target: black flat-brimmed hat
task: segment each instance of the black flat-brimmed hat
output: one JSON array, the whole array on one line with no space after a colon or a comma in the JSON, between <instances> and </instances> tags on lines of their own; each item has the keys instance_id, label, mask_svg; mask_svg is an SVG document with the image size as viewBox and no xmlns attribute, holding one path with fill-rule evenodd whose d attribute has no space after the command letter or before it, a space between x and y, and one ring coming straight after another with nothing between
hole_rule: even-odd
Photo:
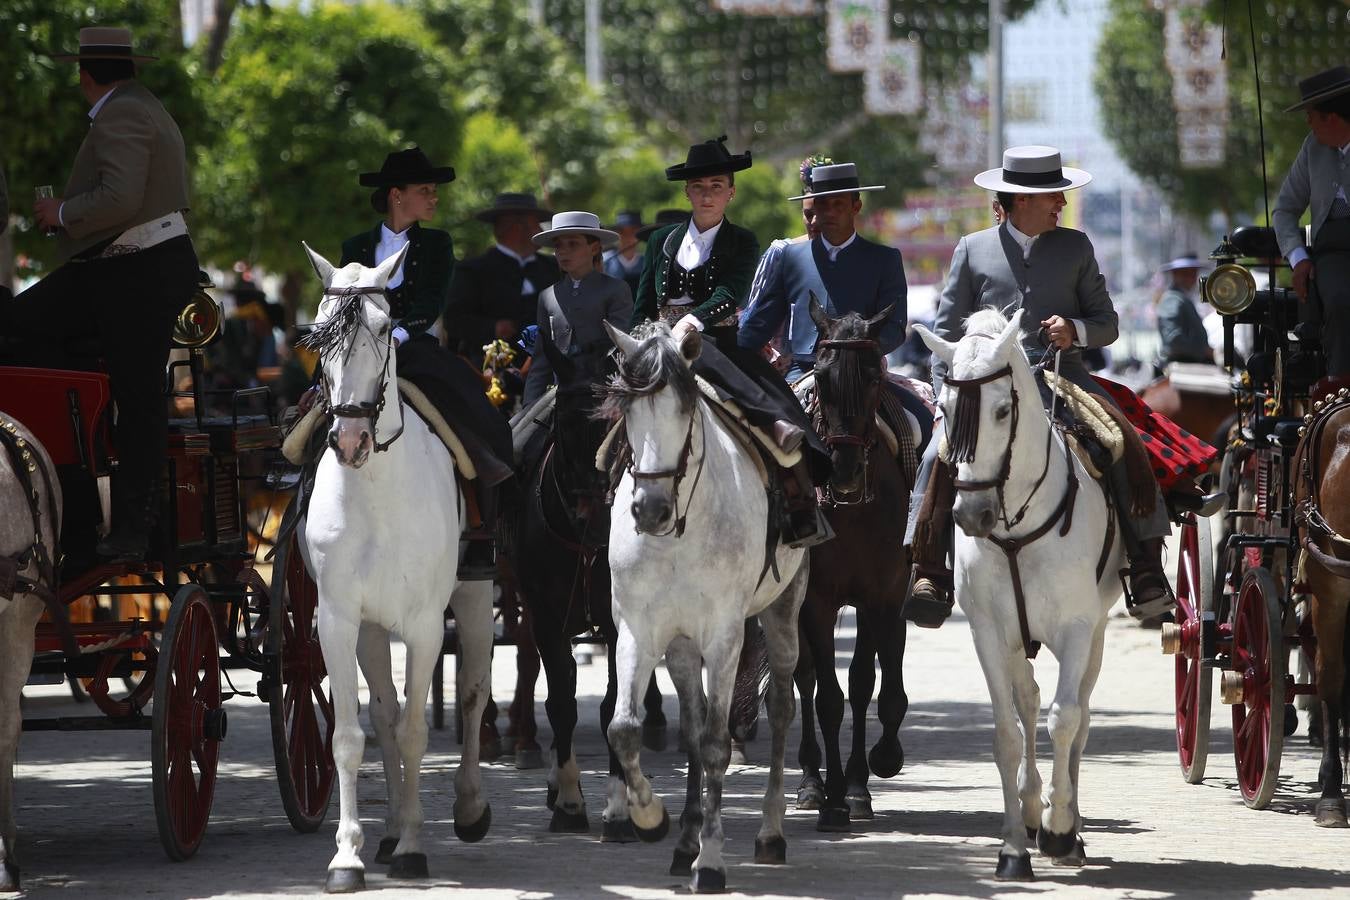
<instances>
[{"instance_id":1,"label":"black flat-brimmed hat","mask_svg":"<svg viewBox=\"0 0 1350 900\"><path fill-rule=\"evenodd\" d=\"M138 62L158 60L155 56L136 54L133 50L132 32L128 28L95 26L82 28L79 32L79 50L74 53L52 54L51 58L58 61L73 61L95 59L127 60Z\"/></svg>"},{"instance_id":2,"label":"black flat-brimmed hat","mask_svg":"<svg viewBox=\"0 0 1350 900\"><path fill-rule=\"evenodd\" d=\"M668 226L682 223L690 218L691 214L688 210L669 208L660 210L656 214L654 223L639 228L636 234L639 240L647 240L655 231Z\"/></svg>"},{"instance_id":3,"label":"black flat-brimmed hat","mask_svg":"<svg viewBox=\"0 0 1350 900\"><path fill-rule=\"evenodd\" d=\"M532 214L538 222L553 217L553 211L540 206L532 193L516 193L508 192L497 194L491 207L475 213L475 218L483 222L492 223L498 216L519 213Z\"/></svg>"},{"instance_id":4,"label":"black flat-brimmed hat","mask_svg":"<svg viewBox=\"0 0 1350 900\"><path fill-rule=\"evenodd\" d=\"M614 230L618 230L624 228L641 228L645 227L640 210L625 210L617 213L613 224L609 227Z\"/></svg>"},{"instance_id":5,"label":"black flat-brimmed hat","mask_svg":"<svg viewBox=\"0 0 1350 900\"><path fill-rule=\"evenodd\" d=\"M1291 112L1306 108L1341 95L1350 92L1350 68L1343 66L1337 66L1299 81L1298 85L1301 97L1299 102L1287 108L1285 112Z\"/></svg>"},{"instance_id":6,"label":"black flat-brimmed hat","mask_svg":"<svg viewBox=\"0 0 1350 900\"><path fill-rule=\"evenodd\" d=\"M738 155L731 154L724 145L728 137L724 136L691 146L684 163L669 167L665 170L667 179L671 181L685 181L701 177L732 173L750 168L752 164L750 150Z\"/></svg>"},{"instance_id":7,"label":"black flat-brimmed hat","mask_svg":"<svg viewBox=\"0 0 1350 900\"><path fill-rule=\"evenodd\" d=\"M803 200L809 197L817 197L843 193L856 193L884 190L884 185L861 185L855 163L837 163L839 164L815 165L810 171L809 182L803 194L787 198L791 201Z\"/></svg>"},{"instance_id":8,"label":"black flat-brimmed hat","mask_svg":"<svg viewBox=\"0 0 1350 900\"><path fill-rule=\"evenodd\" d=\"M411 184L439 184L451 182L455 179L454 168L447 166L439 167L433 166L429 159L418 146L393 152L387 155L379 172L360 173L359 180L360 185L368 187L388 187Z\"/></svg>"}]
</instances>

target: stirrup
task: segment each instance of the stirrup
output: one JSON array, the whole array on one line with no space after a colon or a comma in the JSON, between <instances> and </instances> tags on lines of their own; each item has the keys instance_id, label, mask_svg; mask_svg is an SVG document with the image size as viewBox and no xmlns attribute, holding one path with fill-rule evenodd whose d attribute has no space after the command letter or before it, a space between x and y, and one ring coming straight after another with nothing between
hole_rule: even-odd
<instances>
[{"instance_id":1,"label":"stirrup","mask_svg":"<svg viewBox=\"0 0 1350 900\"><path fill-rule=\"evenodd\" d=\"M1130 616L1138 620L1149 620L1170 611L1176 607L1176 599L1165 572L1160 568L1155 570L1138 567L1128 567L1119 572L1127 611ZM1130 582L1137 576L1154 574L1160 578L1163 589L1161 594L1146 601L1137 601Z\"/></svg>"},{"instance_id":2,"label":"stirrup","mask_svg":"<svg viewBox=\"0 0 1350 900\"><path fill-rule=\"evenodd\" d=\"M937 629L951 614L954 606L952 574L944 569L931 568L914 564L910 588L905 597L901 611L902 618L920 627ZM915 591L925 579L935 588L933 594L916 595Z\"/></svg>"}]
</instances>

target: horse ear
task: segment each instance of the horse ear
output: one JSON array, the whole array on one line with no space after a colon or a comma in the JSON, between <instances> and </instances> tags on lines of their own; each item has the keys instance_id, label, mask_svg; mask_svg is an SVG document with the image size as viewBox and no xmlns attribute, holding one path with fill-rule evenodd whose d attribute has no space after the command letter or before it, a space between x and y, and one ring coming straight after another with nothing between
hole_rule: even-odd
<instances>
[{"instance_id":1,"label":"horse ear","mask_svg":"<svg viewBox=\"0 0 1350 900\"><path fill-rule=\"evenodd\" d=\"M957 346L956 342L948 341L935 334L922 324L914 323L912 327L932 353L937 356L945 363L950 366L954 358Z\"/></svg>"},{"instance_id":2,"label":"horse ear","mask_svg":"<svg viewBox=\"0 0 1350 900\"><path fill-rule=\"evenodd\" d=\"M330 286L336 268L323 257L310 248L308 244L302 241L303 246L314 269L326 289Z\"/></svg>"},{"instance_id":3,"label":"horse ear","mask_svg":"<svg viewBox=\"0 0 1350 900\"><path fill-rule=\"evenodd\" d=\"M809 314L821 335L826 337L830 334L833 324L826 310L813 291L809 291Z\"/></svg>"},{"instance_id":4,"label":"horse ear","mask_svg":"<svg viewBox=\"0 0 1350 900\"><path fill-rule=\"evenodd\" d=\"M412 243L405 243L398 252L381 263L375 269L375 283L379 288L384 288L392 276L403 262Z\"/></svg>"},{"instance_id":5,"label":"horse ear","mask_svg":"<svg viewBox=\"0 0 1350 900\"><path fill-rule=\"evenodd\" d=\"M1009 348L1019 346L1021 337L1021 321L1025 310L1019 308L1013 315L1008 324L1000 335L997 342L997 351L1001 354L1009 352Z\"/></svg>"},{"instance_id":6,"label":"horse ear","mask_svg":"<svg viewBox=\"0 0 1350 900\"><path fill-rule=\"evenodd\" d=\"M870 339L875 339L882 329L890 319L896 307L896 303L893 302L873 317L867 320L866 325L866 330L867 334Z\"/></svg>"},{"instance_id":7,"label":"horse ear","mask_svg":"<svg viewBox=\"0 0 1350 900\"><path fill-rule=\"evenodd\" d=\"M603 325L611 340L625 358L635 354L641 346L640 342L626 333L616 328L607 320L602 320Z\"/></svg>"},{"instance_id":8,"label":"horse ear","mask_svg":"<svg viewBox=\"0 0 1350 900\"><path fill-rule=\"evenodd\" d=\"M679 348L682 356L687 362L691 363L700 357L702 346L702 336L700 332L696 330L690 330L684 334L679 344Z\"/></svg>"}]
</instances>

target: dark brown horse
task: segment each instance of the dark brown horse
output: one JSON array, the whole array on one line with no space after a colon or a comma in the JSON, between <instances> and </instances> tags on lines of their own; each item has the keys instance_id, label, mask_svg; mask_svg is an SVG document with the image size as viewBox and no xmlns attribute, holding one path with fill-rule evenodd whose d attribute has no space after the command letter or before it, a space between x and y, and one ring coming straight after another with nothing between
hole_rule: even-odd
<instances>
[{"instance_id":1,"label":"dark brown horse","mask_svg":"<svg viewBox=\"0 0 1350 900\"><path fill-rule=\"evenodd\" d=\"M1315 807L1316 824L1325 827L1347 827L1347 817L1343 789L1344 776L1343 753L1350 752L1347 731L1350 727L1350 687L1346 663L1350 634L1347 630L1347 612L1350 608L1350 479L1350 396L1341 395L1311 424L1299 452L1298 519L1306 555L1305 578L1312 597L1311 607L1316 645L1315 679L1321 714L1322 759L1319 774L1321 793Z\"/></svg>"},{"instance_id":2,"label":"dark brown horse","mask_svg":"<svg viewBox=\"0 0 1350 900\"><path fill-rule=\"evenodd\" d=\"M798 809L818 809L818 831L848 831L851 818L872 818L868 772L887 779L901 770L905 756L897 733L909 706L901 675L907 628L901 613L910 565L903 544L910 488L896 459L882 439L876 422L886 370L876 338L891 309L869 320L852 313L835 320L812 297L811 314L820 332L815 370L816 426L832 451L833 471L824 503L836 538L813 547L806 599L800 615L801 654L794 678L802 698L803 731L798 760L804 772L798 795ZM849 695L853 713L853 741L847 767L842 766L839 741L844 701L835 673L835 621L845 604L856 608L858 628L849 675ZM878 708L883 733L869 755L866 751L866 720L875 682L874 659L879 659L882 677ZM825 745L826 776L822 783L812 710L813 693Z\"/></svg>"}]
</instances>

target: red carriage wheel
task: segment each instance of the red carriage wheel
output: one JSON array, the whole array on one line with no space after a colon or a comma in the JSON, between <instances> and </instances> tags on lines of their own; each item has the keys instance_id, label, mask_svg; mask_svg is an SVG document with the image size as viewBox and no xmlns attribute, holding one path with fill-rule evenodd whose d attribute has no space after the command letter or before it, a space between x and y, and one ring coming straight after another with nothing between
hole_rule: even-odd
<instances>
[{"instance_id":1,"label":"red carriage wheel","mask_svg":"<svg viewBox=\"0 0 1350 900\"><path fill-rule=\"evenodd\" d=\"M221 704L219 653L213 613L205 590L198 584L186 584L176 593L163 634L155 674L151 748L155 813L161 841L168 856L178 862L195 854L206 830L213 799L220 742L224 737L226 719Z\"/></svg>"},{"instance_id":2,"label":"red carriage wheel","mask_svg":"<svg viewBox=\"0 0 1350 900\"><path fill-rule=\"evenodd\" d=\"M298 538L294 535L277 550L273 565L273 584L269 617L268 644L270 692L269 697L275 765L284 808L294 829L305 834L317 830L326 815L335 778L332 745L335 723L332 700L325 686L326 670L317 633L317 588L307 571L298 546Z\"/></svg>"},{"instance_id":3,"label":"red carriage wheel","mask_svg":"<svg viewBox=\"0 0 1350 900\"><path fill-rule=\"evenodd\" d=\"M1164 652L1174 654L1175 676L1175 728L1180 765L1184 779L1191 784L1199 783L1203 778L1207 759L1212 691L1212 669L1202 664L1202 631L1204 615L1213 609L1213 540L1209 519L1188 516L1182 527L1175 590L1177 605L1174 624L1164 624L1162 636Z\"/></svg>"},{"instance_id":4,"label":"red carriage wheel","mask_svg":"<svg viewBox=\"0 0 1350 900\"><path fill-rule=\"evenodd\" d=\"M1287 655L1283 635L1283 608L1270 572L1264 566L1248 569L1243 577L1233 613L1231 669L1223 674L1225 702L1233 702L1232 714L1234 750L1239 786L1245 803L1249 808L1262 809L1269 804L1277 783L1282 754L1287 691Z\"/></svg>"}]
</instances>

